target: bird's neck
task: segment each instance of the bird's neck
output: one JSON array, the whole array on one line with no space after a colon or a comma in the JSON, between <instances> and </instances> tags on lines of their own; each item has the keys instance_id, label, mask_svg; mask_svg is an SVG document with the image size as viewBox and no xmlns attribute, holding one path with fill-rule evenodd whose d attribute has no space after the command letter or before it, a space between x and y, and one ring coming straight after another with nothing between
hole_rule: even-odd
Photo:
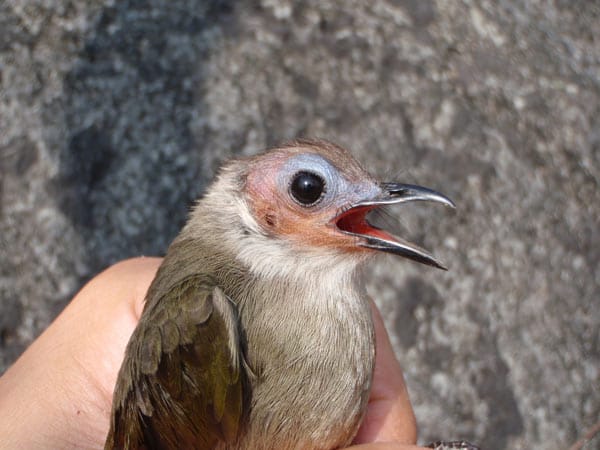
<instances>
[{"instance_id":1,"label":"bird's neck","mask_svg":"<svg viewBox=\"0 0 600 450\"><path fill-rule=\"evenodd\" d=\"M303 247L296 242L266 234L257 224L250 213L245 202L238 196L221 196L214 198L210 194L193 210L195 215L172 245L164 265L169 265L169 254L175 253L179 256L173 259L173 264L178 265L169 271L180 279L194 275L202 274L214 280L238 306L242 317L255 317L271 310L273 317L306 316L305 320L317 320L321 317L335 317L339 320L371 316L365 312L366 296L362 281L362 269L366 257L322 248Z\"/></svg>"},{"instance_id":2,"label":"bird's neck","mask_svg":"<svg viewBox=\"0 0 600 450\"><path fill-rule=\"evenodd\" d=\"M353 303L356 296L365 297L362 279L363 261L340 254L327 254L294 248L282 242L263 242L259 239L247 237L232 244L224 240L213 239L213 233L206 233L201 236L188 236L182 235L172 244L163 264L163 270L168 270L170 285L192 276L204 276L222 288L241 307L245 307L247 302L261 301L265 298L274 303L276 297L289 304L290 297L297 297L297 303L301 298L305 307L310 307L313 301L318 303L313 306L317 309L324 307L339 307L340 299ZM166 284L163 289L169 289ZM174 253L177 257L171 258Z\"/></svg>"},{"instance_id":3,"label":"bird's neck","mask_svg":"<svg viewBox=\"0 0 600 450\"><path fill-rule=\"evenodd\" d=\"M345 253L340 250L303 245L300 235L297 240L271 235L259 226L243 197L238 194L239 187L226 178L219 180L219 189L209 192L193 211L193 215L176 242L189 241L202 248L202 257L219 259L207 266L209 270L214 270L216 265L226 265L245 272L250 278L269 280L273 283L296 284L314 283L327 286L334 286L338 284L352 284L368 256L366 252Z\"/></svg>"}]
</instances>

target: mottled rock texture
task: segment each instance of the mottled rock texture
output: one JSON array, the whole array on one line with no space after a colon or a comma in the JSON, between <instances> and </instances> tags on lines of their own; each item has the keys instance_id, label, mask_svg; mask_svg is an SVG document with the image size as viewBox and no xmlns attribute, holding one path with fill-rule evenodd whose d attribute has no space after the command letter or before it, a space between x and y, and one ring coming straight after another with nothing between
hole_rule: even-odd
<instances>
[{"instance_id":1,"label":"mottled rock texture","mask_svg":"<svg viewBox=\"0 0 600 450\"><path fill-rule=\"evenodd\" d=\"M394 0L384 1L276 1L249 2L185 0L120 1L4 0L0 4L0 370L4 370L51 321L83 282L108 265L128 256L161 254L182 225L191 202L202 192L220 161L233 155L248 154L296 136L321 136L347 146L378 175L431 186L449 194L458 204L457 212L421 205L393 209L406 236L433 250L451 269L446 273L385 256L370 273L368 288L380 305L405 372L424 440L463 438L479 442L485 449L564 449L600 417L600 9L598 1L531 0L493 1Z\"/></svg>"}]
</instances>

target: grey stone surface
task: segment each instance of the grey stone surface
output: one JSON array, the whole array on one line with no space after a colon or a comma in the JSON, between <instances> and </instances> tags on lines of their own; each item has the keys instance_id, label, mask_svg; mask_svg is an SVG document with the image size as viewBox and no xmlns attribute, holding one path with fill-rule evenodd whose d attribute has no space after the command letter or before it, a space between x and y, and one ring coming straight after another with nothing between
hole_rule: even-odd
<instances>
[{"instance_id":1,"label":"grey stone surface","mask_svg":"<svg viewBox=\"0 0 600 450\"><path fill-rule=\"evenodd\" d=\"M403 366L424 440L463 438L479 442L486 449L564 449L600 418L600 40L600 5L595 1L314 1L119 1L4 0L0 5L0 366L3 371L52 320L83 282L108 265L128 256L161 254L184 221L189 204L203 190L220 161L232 155L249 154L295 136L321 136L351 148L367 166L383 177L424 184L446 192L459 204L456 213L421 205L391 210L406 236L432 250L451 267L447 274L386 256L370 272L368 288L380 305Z\"/></svg>"}]
</instances>

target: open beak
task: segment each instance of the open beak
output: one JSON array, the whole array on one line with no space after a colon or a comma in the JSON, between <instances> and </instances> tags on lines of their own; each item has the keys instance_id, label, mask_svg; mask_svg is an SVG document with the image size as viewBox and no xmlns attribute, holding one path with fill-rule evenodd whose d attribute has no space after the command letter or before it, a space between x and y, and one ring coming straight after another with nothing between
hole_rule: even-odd
<instances>
[{"instance_id":1,"label":"open beak","mask_svg":"<svg viewBox=\"0 0 600 450\"><path fill-rule=\"evenodd\" d=\"M341 232L360 238L358 245L367 248L395 254L408 258L421 263L442 269L447 270L445 266L425 250L416 245L394 236L368 223L366 216L372 210L383 205L397 204L412 201L428 201L440 203L455 209L455 204L448 198L442 194L430 189L415 185L396 183L381 183L381 193L373 198L366 199L354 204L348 209L336 217L335 224Z\"/></svg>"}]
</instances>

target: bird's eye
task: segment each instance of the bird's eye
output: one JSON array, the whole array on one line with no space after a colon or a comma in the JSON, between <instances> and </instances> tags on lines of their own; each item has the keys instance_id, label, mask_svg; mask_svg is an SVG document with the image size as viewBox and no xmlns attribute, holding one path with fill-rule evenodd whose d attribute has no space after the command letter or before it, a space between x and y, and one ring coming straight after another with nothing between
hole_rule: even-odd
<instances>
[{"instance_id":1,"label":"bird's eye","mask_svg":"<svg viewBox=\"0 0 600 450\"><path fill-rule=\"evenodd\" d=\"M322 177L314 173L302 171L297 173L292 180L290 187L290 191L293 198L299 203L304 206L309 206L315 204L322 196L325 190L325 182Z\"/></svg>"}]
</instances>

